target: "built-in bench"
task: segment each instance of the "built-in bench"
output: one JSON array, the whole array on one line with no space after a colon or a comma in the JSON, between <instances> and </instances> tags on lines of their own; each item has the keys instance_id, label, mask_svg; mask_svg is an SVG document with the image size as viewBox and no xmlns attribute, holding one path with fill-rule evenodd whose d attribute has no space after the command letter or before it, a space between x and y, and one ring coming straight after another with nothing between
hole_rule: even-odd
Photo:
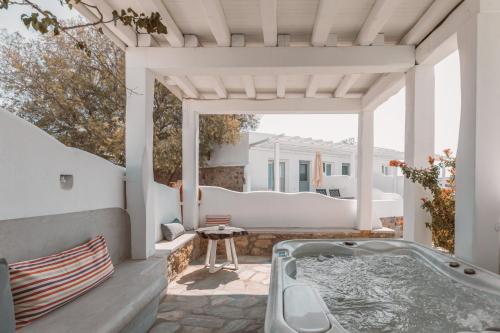
<instances>
[{"instance_id":1,"label":"built-in bench","mask_svg":"<svg viewBox=\"0 0 500 333\"><path fill-rule=\"evenodd\" d=\"M165 273L165 276L168 281L174 280L180 273L186 269L191 262L201 257L204 253L201 247L199 238L193 230L180 236L172 241L166 241L164 240L156 243L155 248L157 257L165 258L167 269Z\"/></svg>"},{"instance_id":2,"label":"built-in bench","mask_svg":"<svg viewBox=\"0 0 500 333\"><path fill-rule=\"evenodd\" d=\"M22 219L0 221L0 257L6 258L9 263L45 256L71 248L85 242L99 234L104 235L115 269L114 275L102 284L71 302L35 321L20 332L52 333L57 332L85 333L90 332L146 332L155 321L160 298L166 290L165 267L165 260L160 252L146 260L130 260L130 225L128 213L118 208Z\"/></svg>"}]
</instances>

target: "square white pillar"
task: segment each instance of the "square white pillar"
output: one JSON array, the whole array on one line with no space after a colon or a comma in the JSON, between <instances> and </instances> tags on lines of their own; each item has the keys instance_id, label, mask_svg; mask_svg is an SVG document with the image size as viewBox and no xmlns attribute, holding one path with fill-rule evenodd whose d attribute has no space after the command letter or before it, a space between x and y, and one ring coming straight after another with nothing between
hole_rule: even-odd
<instances>
[{"instance_id":1,"label":"square white pillar","mask_svg":"<svg viewBox=\"0 0 500 333\"><path fill-rule=\"evenodd\" d=\"M500 155L498 149L500 143L500 1L490 1L470 0L469 4L475 11L467 22L463 24L457 34L460 57L461 85L461 100L462 106L457 156L455 249L456 255L486 269L499 273L500 269L500 172Z\"/></svg>"},{"instance_id":2,"label":"square white pillar","mask_svg":"<svg viewBox=\"0 0 500 333\"><path fill-rule=\"evenodd\" d=\"M280 146L279 142L275 142L274 145L274 164L273 168L274 174L273 173L274 181L274 191L279 192L280 192Z\"/></svg>"},{"instance_id":3,"label":"square white pillar","mask_svg":"<svg viewBox=\"0 0 500 333\"><path fill-rule=\"evenodd\" d=\"M126 175L127 179L126 186L127 208L131 222L131 251L133 259L143 259L154 254L155 232L154 190L153 161L153 109L154 87L154 74L145 67L126 67L126 85L128 89L126 103L126 129L125 133L126 151Z\"/></svg>"},{"instance_id":4,"label":"square white pillar","mask_svg":"<svg viewBox=\"0 0 500 333\"><path fill-rule=\"evenodd\" d=\"M357 219L356 228L360 230L372 230L372 207L373 161L374 125L374 110L361 111L358 116L358 148L357 171Z\"/></svg>"},{"instance_id":5,"label":"square white pillar","mask_svg":"<svg viewBox=\"0 0 500 333\"><path fill-rule=\"evenodd\" d=\"M405 123L405 163L412 167L423 168L428 167L428 160L429 156L434 156L435 152L434 125L435 121L434 102L435 81L434 78L434 65L418 65L409 70L406 75L406 100ZM404 185L404 239L427 245L431 245L432 241L432 235L429 229L425 225L426 222L431 222L431 216L421 208L422 203L421 198L431 196L420 185L416 184L405 178Z\"/></svg>"},{"instance_id":6,"label":"square white pillar","mask_svg":"<svg viewBox=\"0 0 500 333\"><path fill-rule=\"evenodd\" d=\"M199 178L199 114L193 109L188 101L183 101L182 108L183 117L182 126L182 169L183 191L183 221L184 227L188 230L193 230L199 227L199 204L198 200Z\"/></svg>"}]
</instances>

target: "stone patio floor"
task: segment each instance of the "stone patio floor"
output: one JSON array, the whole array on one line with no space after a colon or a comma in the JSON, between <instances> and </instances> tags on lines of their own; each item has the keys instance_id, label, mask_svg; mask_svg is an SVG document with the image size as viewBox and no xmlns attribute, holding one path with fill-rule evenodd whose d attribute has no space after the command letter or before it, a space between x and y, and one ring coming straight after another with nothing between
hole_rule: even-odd
<instances>
[{"instance_id":1,"label":"stone patio floor","mask_svg":"<svg viewBox=\"0 0 500 333\"><path fill-rule=\"evenodd\" d=\"M201 262L190 266L174 281L169 284L167 291L167 295L160 304L157 319L149 333L198 333L263 332L271 266L271 258L244 256L239 257L240 265L237 271L224 269L211 275Z\"/></svg>"}]
</instances>

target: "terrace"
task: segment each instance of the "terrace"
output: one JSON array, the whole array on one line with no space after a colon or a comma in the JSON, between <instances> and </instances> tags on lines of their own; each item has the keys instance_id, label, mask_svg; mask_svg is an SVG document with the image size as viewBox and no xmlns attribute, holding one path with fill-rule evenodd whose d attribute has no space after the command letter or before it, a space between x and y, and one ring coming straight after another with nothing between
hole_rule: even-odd
<instances>
[{"instance_id":1,"label":"terrace","mask_svg":"<svg viewBox=\"0 0 500 333\"><path fill-rule=\"evenodd\" d=\"M129 7L146 12L160 12L169 31L166 35L136 34L134 30L118 23L102 25L104 33L126 52L126 81L128 89L126 115L126 166L125 170L89 154L65 147L12 115L0 113L0 151L5 163L0 164L0 184L4 184L0 196L0 256L24 261L77 245L95 233L103 233L111 249L113 262L143 264L142 268L123 270L123 287L136 284L129 295L120 294L122 306L110 325L103 314L92 322L71 316L74 333L93 327L97 331L147 331L154 322L151 332L217 332L262 331L272 248L279 241L298 238L392 238L393 232L378 225L378 204L372 193L373 173L374 114L381 104L406 86L405 162L416 167L425 167L429 156L434 154L434 65L457 49L460 55L462 109L457 164L456 193L455 256L479 269L500 273L499 172L481 172L500 168L500 155L494 152L500 137L499 93L500 79L500 3L490 0L373 0L345 1L223 0L189 1L153 0L86 0L99 6L108 18L114 9ZM326 199L317 194L290 194L275 192L238 193L199 185L198 138L200 114L299 114L355 114L358 118L358 147L356 159L356 194L353 200ZM183 193L153 181L153 104L155 79L162 83L183 102L182 154ZM234 226L246 228L250 235L236 239L237 254L255 256L246 258L238 271L222 271L210 276L198 260L206 252L206 242L194 234L209 214L232 214ZM423 222L429 217L420 207L425 190L406 180L404 186L404 240L431 246L431 235ZM60 311L79 313L79 305L91 314L93 303L112 307L118 289L113 289L98 303L92 301L93 292L47 316L47 320L33 331L48 332L66 320ZM173 242L162 241L160 223L180 217L188 233ZM88 20L96 20L96 13L83 5L75 6ZM166 294L155 320L157 305L166 288ZM274 171L279 171L279 159L275 159Z\"/></svg>"}]
</instances>

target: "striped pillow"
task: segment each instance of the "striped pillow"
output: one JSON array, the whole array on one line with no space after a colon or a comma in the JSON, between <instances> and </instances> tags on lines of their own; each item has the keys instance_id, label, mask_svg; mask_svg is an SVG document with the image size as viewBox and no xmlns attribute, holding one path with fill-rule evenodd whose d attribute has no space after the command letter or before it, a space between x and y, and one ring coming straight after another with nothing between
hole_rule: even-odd
<instances>
[{"instance_id":1,"label":"striped pillow","mask_svg":"<svg viewBox=\"0 0 500 333\"><path fill-rule=\"evenodd\" d=\"M208 226L217 225L229 225L231 221L231 215L206 215L206 220L205 224Z\"/></svg>"},{"instance_id":2,"label":"striped pillow","mask_svg":"<svg viewBox=\"0 0 500 333\"><path fill-rule=\"evenodd\" d=\"M105 240L102 236L98 236L88 242L69 250L56 254L40 258L16 263L9 265L11 288L14 302L16 322L16 329L30 324L34 320L40 317L85 293L101 283L112 275L114 270Z\"/></svg>"}]
</instances>

